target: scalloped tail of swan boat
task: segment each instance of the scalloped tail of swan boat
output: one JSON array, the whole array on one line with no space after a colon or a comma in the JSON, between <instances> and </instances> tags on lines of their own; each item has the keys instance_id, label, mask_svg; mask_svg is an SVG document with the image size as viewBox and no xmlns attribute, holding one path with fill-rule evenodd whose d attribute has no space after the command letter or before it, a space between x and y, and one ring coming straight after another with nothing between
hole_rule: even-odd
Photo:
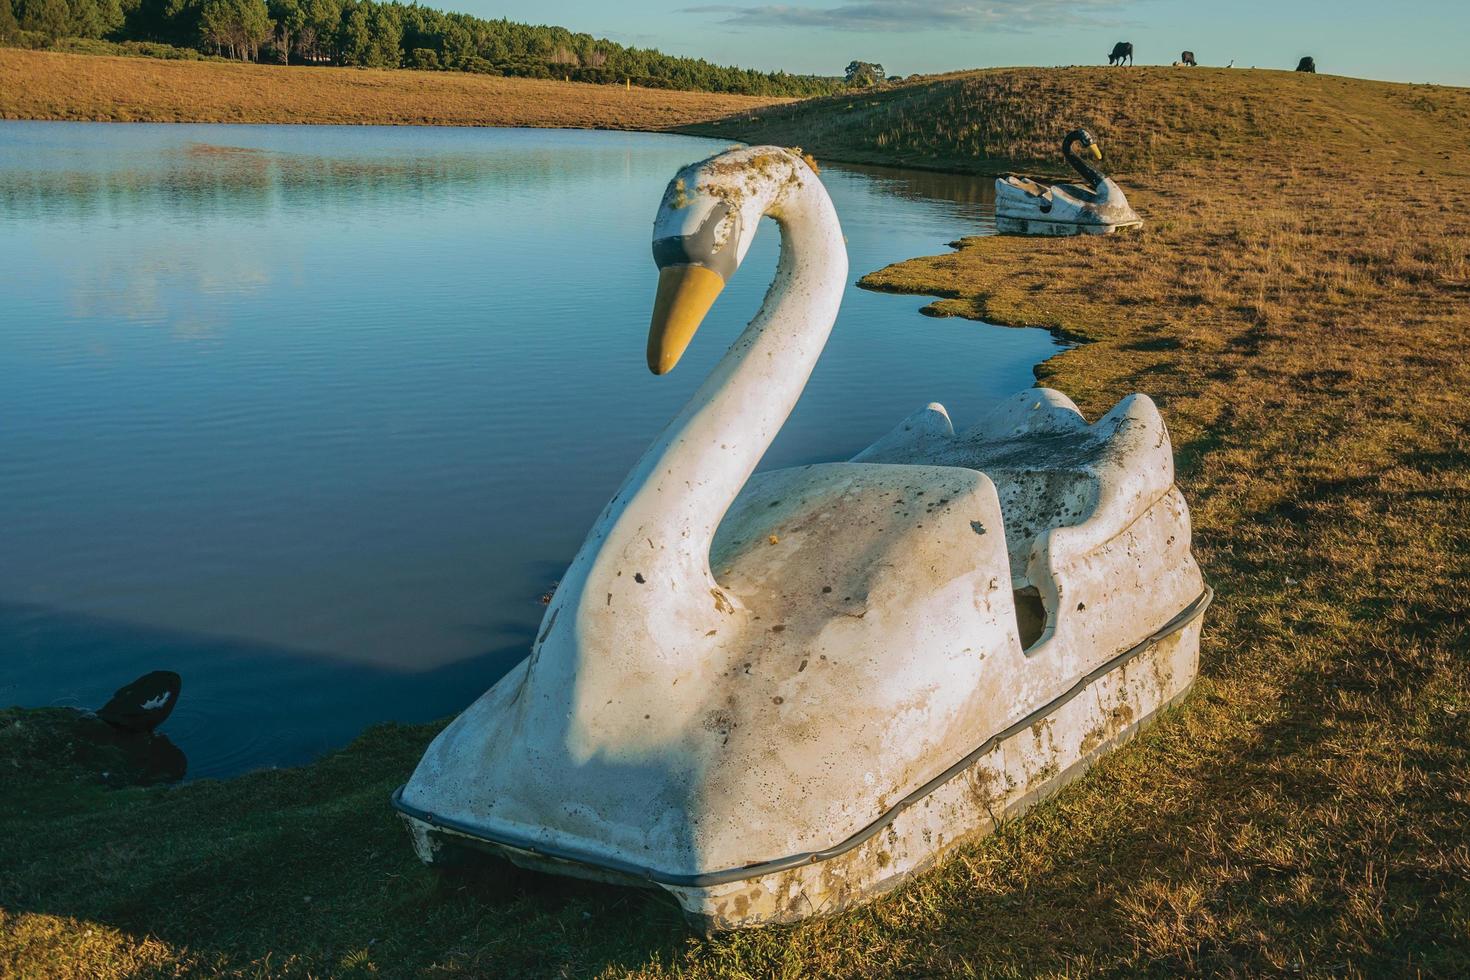
<instances>
[{"instance_id":1,"label":"scalloped tail of swan boat","mask_svg":"<svg viewBox=\"0 0 1470 980\"><path fill-rule=\"evenodd\" d=\"M782 226L782 258L764 307L613 497L563 578L529 656L439 734L395 800L426 863L447 862L468 846L551 872L665 888L705 928L729 929L837 911L881 893L954 846L1045 795L1180 696L1194 676L1205 587L1190 552L1188 510L1173 483L1173 456L1163 421L1148 398L1132 395L1091 426L1061 393L1022 391L962 434L939 405L929 405L851 461L750 474L798 398L835 318L847 270L839 223L815 173L798 154L766 146L732 151L685 169L669 186L655 226L655 258L671 277L729 277L764 214ZM702 311L663 303L650 328L650 367L662 374L694 335Z\"/></svg>"}]
</instances>

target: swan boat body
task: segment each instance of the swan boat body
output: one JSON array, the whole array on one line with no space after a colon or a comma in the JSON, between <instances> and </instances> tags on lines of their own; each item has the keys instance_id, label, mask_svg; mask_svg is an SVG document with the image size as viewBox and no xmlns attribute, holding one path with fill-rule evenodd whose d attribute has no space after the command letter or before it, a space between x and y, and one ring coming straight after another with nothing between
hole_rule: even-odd
<instances>
[{"instance_id":1,"label":"swan boat body","mask_svg":"<svg viewBox=\"0 0 1470 980\"><path fill-rule=\"evenodd\" d=\"M1091 426L1060 392L1020 392L962 434L937 404L920 410L852 460L751 474L797 400L833 325L848 271L840 224L814 169L798 152L758 146L728 152L682 170L666 191L654 229L659 285L648 346L652 371L670 370L746 249L763 214L781 226L781 259L765 304L697 392L647 451L602 513L554 594L529 656L443 730L394 799L423 861L441 865L484 850L545 872L666 889L695 924L710 931L797 920L842 909L876 896L1059 787L1185 694L1196 673L1201 614L1210 597L1190 551L1190 527L1162 418L1146 396L1132 395Z\"/></svg>"},{"instance_id":2,"label":"swan boat body","mask_svg":"<svg viewBox=\"0 0 1470 980\"><path fill-rule=\"evenodd\" d=\"M1120 187L1073 151L1074 144L1080 145L1096 162L1102 159L1101 151L1092 135L1086 129L1077 129L1067 134L1062 143L1063 158L1084 178L1085 185L1064 184L1047 185L1021 176L1011 175L996 179L996 230L1008 234L1043 235L1110 234L1118 229L1139 227L1143 222L1129 204Z\"/></svg>"}]
</instances>

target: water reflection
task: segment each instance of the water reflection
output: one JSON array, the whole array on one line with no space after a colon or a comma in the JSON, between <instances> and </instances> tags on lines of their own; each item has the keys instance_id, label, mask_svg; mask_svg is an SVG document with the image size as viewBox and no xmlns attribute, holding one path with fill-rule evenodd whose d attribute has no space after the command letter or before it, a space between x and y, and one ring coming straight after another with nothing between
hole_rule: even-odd
<instances>
[{"instance_id":1,"label":"water reflection","mask_svg":"<svg viewBox=\"0 0 1470 980\"><path fill-rule=\"evenodd\" d=\"M208 247L180 250L175 243L141 242L132 252L99 254L94 263L84 268L68 268L61 256L54 256L57 268L66 270L64 289L69 319L164 325L179 340L203 340L215 336L226 324L218 310L217 297L229 295L238 300L265 301L273 278L300 260L290 240L285 242L269 257L246 245L227 240L210 243Z\"/></svg>"},{"instance_id":2,"label":"water reflection","mask_svg":"<svg viewBox=\"0 0 1470 980\"><path fill-rule=\"evenodd\" d=\"M919 170L911 170L865 165L843 164L840 169L863 175L882 187L885 192L908 200L922 203L945 202L965 207L968 212L982 218L978 233L994 233L994 179Z\"/></svg>"},{"instance_id":3,"label":"water reflection","mask_svg":"<svg viewBox=\"0 0 1470 980\"><path fill-rule=\"evenodd\" d=\"M665 379L648 375L642 353L655 276L649 252L650 222L666 181L679 166L725 147L723 142L650 134L354 127L158 126L0 123L0 266L6 301L0 335L0 702L92 704L139 671L164 666L181 672L191 695L169 727L197 776L305 759L377 720L434 718L461 708L526 651L546 591L633 460L691 393L758 306L774 271L777 236L764 229L679 368ZM838 325L802 399L763 466L845 458L929 400L942 399L961 423L1032 379L1031 367L1056 348L1046 334L919 317L920 300L848 290ZM853 276L986 228L988 182L831 166L823 172L847 233Z\"/></svg>"},{"instance_id":4,"label":"water reflection","mask_svg":"<svg viewBox=\"0 0 1470 980\"><path fill-rule=\"evenodd\" d=\"M58 140L0 141L0 210L12 217L81 218L104 215L120 219L169 213L194 219L221 214L257 213L267 209L308 210L320 221L324 211L372 208L385 203L424 202L511 191L534 184L548 191L633 165L630 153L615 148L578 146L576 152L554 152L543 146L512 147L496 153L437 152L437 144L408 147L409 155L384 156L381 143L347 138L329 154L319 153L314 140L272 138L273 147L207 142L146 126L153 140L121 140L124 146L102 153L86 152L99 148L91 139L82 139L80 148ZM266 127L238 127L256 136Z\"/></svg>"}]
</instances>

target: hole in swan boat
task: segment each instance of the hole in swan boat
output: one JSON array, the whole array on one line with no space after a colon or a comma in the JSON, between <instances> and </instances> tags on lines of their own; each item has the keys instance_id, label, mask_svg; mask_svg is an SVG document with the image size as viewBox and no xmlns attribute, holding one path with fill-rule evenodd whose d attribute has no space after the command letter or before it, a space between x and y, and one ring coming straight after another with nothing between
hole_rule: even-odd
<instances>
[{"instance_id":1,"label":"hole in swan boat","mask_svg":"<svg viewBox=\"0 0 1470 980\"><path fill-rule=\"evenodd\" d=\"M1044 633L1047 627L1047 610L1037 588L1032 585L1014 591L1015 612L1022 650L1028 650L1034 646Z\"/></svg>"},{"instance_id":2,"label":"hole in swan boat","mask_svg":"<svg viewBox=\"0 0 1470 980\"><path fill-rule=\"evenodd\" d=\"M777 229L766 226L675 373L654 379L643 363L655 278L648 228L668 180L680 166L726 148L728 141L650 134L539 130L48 123L0 121L0 259L10 271L0 341L0 704L99 706L123 682L158 667L181 672L186 694L165 728L200 778L310 760L380 721L427 721L457 713L528 652L547 608L541 601L624 476L758 308L775 269ZM924 299L849 290L833 336L763 468L845 459L930 400L942 400L961 425L1034 380L1031 368L1058 348L1046 333L919 316ZM943 251L950 240L991 229L990 180L825 164L822 175L847 234L852 280L894 261Z\"/></svg>"}]
</instances>

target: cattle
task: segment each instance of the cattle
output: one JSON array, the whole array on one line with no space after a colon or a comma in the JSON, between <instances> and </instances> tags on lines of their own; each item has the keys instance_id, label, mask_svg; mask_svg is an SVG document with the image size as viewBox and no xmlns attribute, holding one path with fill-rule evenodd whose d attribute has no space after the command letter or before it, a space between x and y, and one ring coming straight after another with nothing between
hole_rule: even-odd
<instances>
[{"instance_id":1,"label":"cattle","mask_svg":"<svg viewBox=\"0 0 1470 980\"><path fill-rule=\"evenodd\" d=\"M1316 73L1316 65L1313 57L1309 56L1305 56L1300 59L1295 71L1299 72Z\"/></svg>"},{"instance_id":2,"label":"cattle","mask_svg":"<svg viewBox=\"0 0 1470 980\"><path fill-rule=\"evenodd\" d=\"M1133 44L1130 42L1124 42L1120 41L1115 44L1112 51L1108 57L1109 65L1114 65L1121 66L1126 59L1128 65L1133 65Z\"/></svg>"},{"instance_id":3,"label":"cattle","mask_svg":"<svg viewBox=\"0 0 1470 980\"><path fill-rule=\"evenodd\" d=\"M1179 65L1193 67L1197 66L1194 53L1188 50L1181 52Z\"/></svg>"}]
</instances>

